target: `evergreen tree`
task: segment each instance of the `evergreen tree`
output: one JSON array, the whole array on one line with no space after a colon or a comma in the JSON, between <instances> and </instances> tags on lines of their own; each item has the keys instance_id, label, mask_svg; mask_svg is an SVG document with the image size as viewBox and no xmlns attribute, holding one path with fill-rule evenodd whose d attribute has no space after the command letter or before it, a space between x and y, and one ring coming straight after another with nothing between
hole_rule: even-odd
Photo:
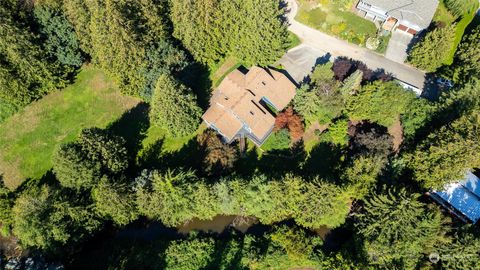
<instances>
[{"instance_id":1,"label":"evergreen tree","mask_svg":"<svg viewBox=\"0 0 480 270\"><path fill-rule=\"evenodd\" d=\"M363 199L375 185L376 182L379 175L387 162L380 157L372 156L359 156L354 158L350 163L345 169L342 176L351 186L352 190L353 190L352 195L355 199Z\"/></svg>"},{"instance_id":2,"label":"evergreen tree","mask_svg":"<svg viewBox=\"0 0 480 270\"><path fill-rule=\"evenodd\" d=\"M126 225L137 218L138 215L136 207L134 203L135 199L134 193L129 188L126 184L121 181L113 181L104 176L92 191L92 195L95 202L95 209L100 215L111 219L119 226Z\"/></svg>"},{"instance_id":3,"label":"evergreen tree","mask_svg":"<svg viewBox=\"0 0 480 270\"><path fill-rule=\"evenodd\" d=\"M445 4L449 11L451 11L454 15L458 17L463 16L467 13L471 12L477 9L478 7L478 1L474 0L444 0Z\"/></svg>"},{"instance_id":4,"label":"evergreen tree","mask_svg":"<svg viewBox=\"0 0 480 270\"><path fill-rule=\"evenodd\" d=\"M115 174L124 171L128 165L128 154L125 146L126 142L122 137L112 135L109 131L98 128L90 128L82 130L77 141L86 155L86 158L96 163L99 163L105 172Z\"/></svg>"},{"instance_id":5,"label":"evergreen tree","mask_svg":"<svg viewBox=\"0 0 480 270\"><path fill-rule=\"evenodd\" d=\"M453 240L446 245L439 246L437 252L441 260L442 269L462 270L460 269L475 269L478 265L478 259L480 256L480 238L475 234L473 229L469 224L458 229L453 235Z\"/></svg>"},{"instance_id":6,"label":"evergreen tree","mask_svg":"<svg viewBox=\"0 0 480 270\"><path fill-rule=\"evenodd\" d=\"M318 228L322 226L326 226L330 228L334 228L343 224L350 210L350 194L336 185L317 180L309 183L305 183L302 188L302 196L293 212L294 218L297 223L308 228Z\"/></svg>"},{"instance_id":7,"label":"evergreen tree","mask_svg":"<svg viewBox=\"0 0 480 270\"><path fill-rule=\"evenodd\" d=\"M405 112L410 101L417 98L413 92L405 91L397 82L381 82L377 81L364 86L358 91L356 95L349 95L345 96L348 115L351 120L368 120L387 127L393 124L398 117Z\"/></svg>"},{"instance_id":8,"label":"evergreen tree","mask_svg":"<svg viewBox=\"0 0 480 270\"><path fill-rule=\"evenodd\" d=\"M89 159L82 150L80 145L76 143L71 143L60 146L53 156L53 170L57 178L62 186L75 189L86 188L90 188L98 181L101 176L101 165Z\"/></svg>"},{"instance_id":9,"label":"evergreen tree","mask_svg":"<svg viewBox=\"0 0 480 270\"><path fill-rule=\"evenodd\" d=\"M13 195L4 184L2 177L0 175L0 221L1 227L0 231L1 235L2 235L6 237L10 235L10 232L13 221L12 209L13 205Z\"/></svg>"},{"instance_id":10,"label":"evergreen tree","mask_svg":"<svg viewBox=\"0 0 480 270\"><path fill-rule=\"evenodd\" d=\"M355 95L360 90L362 81L363 73L361 70L357 70L351 75L345 79L342 86L340 90L343 96L344 95Z\"/></svg>"},{"instance_id":11,"label":"evergreen tree","mask_svg":"<svg viewBox=\"0 0 480 270\"><path fill-rule=\"evenodd\" d=\"M371 263L385 267L390 269L396 267L402 269L414 269L421 258L433 251L435 246L441 245L445 239L444 234L446 229L442 227L442 218L439 211L435 208L429 209L422 203L418 201L418 194L410 193L403 189L396 191L392 189L388 189L385 193L379 193L366 200L364 210L361 214L358 214L359 222L357 226L358 233L363 237L363 245L370 258Z\"/></svg>"},{"instance_id":12,"label":"evergreen tree","mask_svg":"<svg viewBox=\"0 0 480 270\"><path fill-rule=\"evenodd\" d=\"M66 18L62 11L57 9L53 9L46 6L39 5L34 8L35 21L40 25L40 32L43 36L44 40L43 45L50 56L57 60L63 65L71 66L77 68L81 66L84 60L79 48L79 45L76 34L72 26Z\"/></svg>"},{"instance_id":13,"label":"evergreen tree","mask_svg":"<svg viewBox=\"0 0 480 270\"><path fill-rule=\"evenodd\" d=\"M302 115L307 123L311 123L317 121L317 116L320 112L322 103L321 99L315 91L310 90L308 85L304 85L298 89L295 96L293 101L295 110Z\"/></svg>"},{"instance_id":14,"label":"evergreen tree","mask_svg":"<svg viewBox=\"0 0 480 270\"><path fill-rule=\"evenodd\" d=\"M210 263L212 262L215 249L215 242L211 239L203 239L196 239L171 241L165 253L166 269L176 270L180 270L207 269Z\"/></svg>"},{"instance_id":15,"label":"evergreen tree","mask_svg":"<svg viewBox=\"0 0 480 270\"><path fill-rule=\"evenodd\" d=\"M172 2L171 17L174 27L174 36L179 39L194 57L198 61L212 66L217 62L227 56L233 56L240 60L248 66L255 65L266 66L279 59L288 46L288 33L285 24L282 20L283 10L279 8L279 0L214 0L200 1L181 0Z\"/></svg>"},{"instance_id":16,"label":"evergreen tree","mask_svg":"<svg viewBox=\"0 0 480 270\"><path fill-rule=\"evenodd\" d=\"M169 226L176 226L193 218L197 218L207 220L213 218L218 212L215 206L215 199L212 193L203 182L196 177L193 172L182 172L168 171L164 173L153 171L146 179L145 183L137 189L137 202L140 213L154 219L160 220L165 224Z\"/></svg>"},{"instance_id":17,"label":"evergreen tree","mask_svg":"<svg viewBox=\"0 0 480 270\"><path fill-rule=\"evenodd\" d=\"M143 97L148 101L152 94L154 85L161 74L167 74L179 71L187 65L186 55L173 45L168 34L167 1L143 0L138 1L120 0L97 0L89 1L73 0L64 2L65 13L74 26L80 41L81 48L91 56L92 60L111 75L119 84L123 92L132 95Z\"/></svg>"},{"instance_id":18,"label":"evergreen tree","mask_svg":"<svg viewBox=\"0 0 480 270\"><path fill-rule=\"evenodd\" d=\"M57 178L64 187L77 189L93 187L100 179L103 174L114 175L122 172L128 167L128 157L124 139L120 137L111 135L108 131L102 130L98 128L83 129L77 141L61 145L53 157L53 170Z\"/></svg>"},{"instance_id":19,"label":"evergreen tree","mask_svg":"<svg viewBox=\"0 0 480 270\"><path fill-rule=\"evenodd\" d=\"M44 185L40 187L31 186L21 194L15 201L13 209L13 233L20 239L20 243L26 247L35 247L41 249L51 249L64 244L70 241L76 241L91 233L99 228L100 224L94 212L88 205L76 205L71 202L76 200L73 196L63 196L60 191L48 186ZM70 201L65 201L68 197Z\"/></svg>"},{"instance_id":20,"label":"evergreen tree","mask_svg":"<svg viewBox=\"0 0 480 270\"><path fill-rule=\"evenodd\" d=\"M4 118L16 110L26 105L58 87L63 85L63 70L55 63L48 60L48 55L39 44L37 37L31 30L28 25L24 15L18 13L16 1L4 0L0 6L0 53L1 57L0 74L0 105L3 107L8 106L8 111L2 108L0 118Z\"/></svg>"},{"instance_id":21,"label":"evergreen tree","mask_svg":"<svg viewBox=\"0 0 480 270\"><path fill-rule=\"evenodd\" d=\"M332 62L328 62L322 65L317 65L310 76L311 83L317 87L322 87L323 84L327 84L332 83L333 79L335 75L332 70L333 64ZM321 91L324 92L330 92L327 90L325 91Z\"/></svg>"},{"instance_id":22,"label":"evergreen tree","mask_svg":"<svg viewBox=\"0 0 480 270\"><path fill-rule=\"evenodd\" d=\"M157 82L152 100L152 105L150 115L151 123L154 125L165 128L171 135L177 137L192 134L197 129L202 110L197 106L196 98L192 91L171 77L170 76L162 75Z\"/></svg>"},{"instance_id":23,"label":"evergreen tree","mask_svg":"<svg viewBox=\"0 0 480 270\"><path fill-rule=\"evenodd\" d=\"M432 188L441 189L446 184L458 181L462 179L467 171L480 166L480 146L479 142L480 134L480 111L475 111L472 113L461 117L449 125L441 128L440 130L429 135L427 139L420 144L412 155L408 156L409 164L413 171L416 180L422 183L425 188Z\"/></svg>"},{"instance_id":24,"label":"evergreen tree","mask_svg":"<svg viewBox=\"0 0 480 270\"><path fill-rule=\"evenodd\" d=\"M303 85L297 92L293 102L295 110L300 113L308 124L318 121L323 124L328 123L340 115L344 107L343 99L339 90L339 85L334 79L334 74L332 70L332 63L329 62L325 64L316 66L311 76L311 83Z\"/></svg>"},{"instance_id":25,"label":"evergreen tree","mask_svg":"<svg viewBox=\"0 0 480 270\"><path fill-rule=\"evenodd\" d=\"M480 46L479 42L480 38L480 26L478 26L469 34L464 36L464 37L456 52L454 62L452 66L453 72L453 77L455 82L463 84L467 83L471 78L476 78L480 79Z\"/></svg>"},{"instance_id":26,"label":"evergreen tree","mask_svg":"<svg viewBox=\"0 0 480 270\"><path fill-rule=\"evenodd\" d=\"M428 72L434 72L441 66L451 51L454 44L456 24L452 24L441 28L437 28L430 32L428 32L424 39L413 47L408 60L411 64L419 68Z\"/></svg>"}]
</instances>

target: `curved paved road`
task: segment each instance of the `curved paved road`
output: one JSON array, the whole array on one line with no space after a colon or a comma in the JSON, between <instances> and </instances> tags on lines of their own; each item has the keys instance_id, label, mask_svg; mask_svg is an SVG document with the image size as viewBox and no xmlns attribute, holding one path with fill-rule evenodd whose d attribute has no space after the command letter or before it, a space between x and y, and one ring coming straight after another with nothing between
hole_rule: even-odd
<instances>
[{"instance_id":1,"label":"curved paved road","mask_svg":"<svg viewBox=\"0 0 480 270\"><path fill-rule=\"evenodd\" d=\"M415 68L408 65L395 62L384 57L365 48L362 48L326 34L300 23L294 19L298 11L298 3L294 0L286 0L288 4L287 16L290 24L289 30L296 34L301 40L303 46L309 46L316 50L330 53L333 57L344 56L364 62L370 69L383 69L387 72L391 73L397 79L420 89L423 89L425 80L425 73Z\"/></svg>"}]
</instances>

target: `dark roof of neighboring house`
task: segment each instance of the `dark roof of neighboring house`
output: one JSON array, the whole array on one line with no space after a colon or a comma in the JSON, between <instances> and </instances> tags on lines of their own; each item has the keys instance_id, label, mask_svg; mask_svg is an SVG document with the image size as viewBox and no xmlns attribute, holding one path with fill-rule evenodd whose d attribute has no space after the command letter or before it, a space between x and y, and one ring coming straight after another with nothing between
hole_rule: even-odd
<instances>
[{"instance_id":1,"label":"dark roof of neighboring house","mask_svg":"<svg viewBox=\"0 0 480 270\"><path fill-rule=\"evenodd\" d=\"M447 185L444 190L440 191L432 191L433 198L437 200L441 200L447 203L475 224L480 218L480 180L477 176L470 172L468 172L464 180L460 182Z\"/></svg>"},{"instance_id":2,"label":"dark roof of neighboring house","mask_svg":"<svg viewBox=\"0 0 480 270\"><path fill-rule=\"evenodd\" d=\"M378 7L386 11L388 15L396 18L400 20L404 20L416 25L422 28L428 28L432 20L438 6L439 2L438 0L362 0L362 2Z\"/></svg>"}]
</instances>

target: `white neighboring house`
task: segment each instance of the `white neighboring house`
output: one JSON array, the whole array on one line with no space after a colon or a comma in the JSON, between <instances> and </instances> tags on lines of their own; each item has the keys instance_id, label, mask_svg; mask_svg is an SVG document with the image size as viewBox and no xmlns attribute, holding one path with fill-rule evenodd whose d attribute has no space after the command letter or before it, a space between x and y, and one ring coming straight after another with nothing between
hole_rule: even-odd
<instances>
[{"instance_id":1,"label":"white neighboring house","mask_svg":"<svg viewBox=\"0 0 480 270\"><path fill-rule=\"evenodd\" d=\"M439 3L439 0L360 0L357 5L357 7L365 18L383 23L383 28L390 31L396 29L413 35L425 29L430 25Z\"/></svg>"}]
</instances>

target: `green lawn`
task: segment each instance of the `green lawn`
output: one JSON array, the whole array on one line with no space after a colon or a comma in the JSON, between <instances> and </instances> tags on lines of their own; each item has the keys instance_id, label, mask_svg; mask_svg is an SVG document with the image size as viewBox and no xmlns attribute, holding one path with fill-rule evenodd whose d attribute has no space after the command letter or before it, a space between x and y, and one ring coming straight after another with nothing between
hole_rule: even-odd
<instances>
[{"instance_id":1,"label":"green lawn","mask_svg":"<svg viewBox=\"0 0 480 270\"><path fill-rule=\"evenodd\" d=\"M455 35L455 40L451 51L449 57L445 60L444 64L449 65L453 64L454 56L458 46L460 43L463 37L465 31L468 26L473 20L475 17L477 8L470 10L472 11L468 13L463 15L460 21L457 23Z\"/></svg>"},{"instance_id":2,"label":"green lawn","mask_svg":"<svg viewBox=\"0 0 480 270\"><path fill-rule=\"evenodd\" d=\"M228 74L242 65L242 64L239 60L234 57L228 57L221 61L215 66L214 66L210 72L210 79L212 82L213 87L217 87L221 82Z\"/></svg>"},{"instance_id":3,"label":"green lawn","mask_svg":"<svg viewBox=\"0 0 480 270\"><path fill-rule=\"evenodd\" d=\"M289 41L290 43L288 49L292 49L292 48L296 47L301 44L301 41L299 37L292 32L290 31L288 31L289 35Z\"/></svg>"},{"instance_id":4,"label":"green lawn","mask_svg":"<svg viewBox=\"0 0 480 270\"><path fill-rule=\"evenodd\" d=\"M16 187L24 180L28 178L41 178L52 166L51 158L54 150L59 144L74 140L82 129L95 126L100 127L105 127L110 123L117 119L126 111L132 108L139 103L138 99L122 96L119 91L101 71L87 66L78 75L74 84L61 91L57 91L46 96L40 100L31 104L10 118L0 125L0 172L3 176L6 185L12 188Z\"/></svg>"},{"instance_id":5,"label":"green lawn","mask_svg":"<svg viewBox=\"0 0 480 270\"><path fill-rule=\"evenodd\" d=\"M154 126L150 127L147 131L146 136L142 143L142 150L149 149L149 148L160 140L164 140L162 146L160 153L169 153L178 151L191 140L195 138L199 134L203 132L206 128L205 124L201 124L196 132L190 135L182 137L174 138L168 135L165 129L158 127ZM143 151L139 152L139 156L143 156Z\"/></svg>"},{"instance_id":6,"label":"green lawn","mask_svg":"<svg viewBox=\"0 0 480 270\"><path fill-rule=\"evenodd\" d=\"M348 8L340 6L336 1L323 1L301 0L299 1L300 7L296 19L300 22L307 25L329 34L359 45L364 46L366 41L370 37L375 37L377 32L376 27L374 23L358 16L348 10Z\"/></svg>"},{"instance_id":7,"label":"green lawn","mask_svg":"<svg viewBox=\"0 0 480 270\"><path fill-rule=\"evenodd\" d=\"M456 19L454 15L450 13L450 12L446 7L443 1L440 1L433 19L434 22L441 22L445 24L446 25L453 24Z\"/></svg>"},{"instance_id":8,"label":"green lawn","mask_svg":"<svg viewBox=\"0 0 480 270\"><path fill-rule=\"evenodd\" d=\"M440 1L439 5L433 19L434 22L440 23L446 25L450 25L456 22L455 37L454 43L452 45L449 56L444 60L443 64L447 65L451 65L453 62L455 53L457 48L461 41L465 31L468 26L473 20L475 16L478 5L474 7L467 13L462 15L460 19L453 15L445 6L444 1Z\"/></svg>"}]
</instances>

